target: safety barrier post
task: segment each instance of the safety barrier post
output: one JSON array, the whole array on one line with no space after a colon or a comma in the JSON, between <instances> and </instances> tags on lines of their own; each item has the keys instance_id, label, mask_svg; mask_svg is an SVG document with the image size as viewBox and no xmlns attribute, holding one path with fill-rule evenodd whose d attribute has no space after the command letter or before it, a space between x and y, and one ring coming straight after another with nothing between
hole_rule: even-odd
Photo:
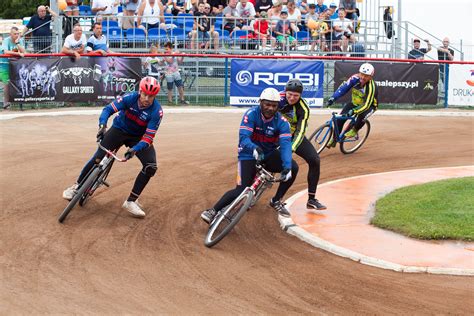
<instances>
[{"instance_id":1,"label":"safety barrier post","mask_svg":"<svg viewBox=\"0 0 474 316\"><path fill-rule=\"evenodd\" d=\"M229 104L228 93L228 79L229 75L228 68L228 58L225 58L224 69L224 104L227 105Z\"/></svg>"}]
</instances>

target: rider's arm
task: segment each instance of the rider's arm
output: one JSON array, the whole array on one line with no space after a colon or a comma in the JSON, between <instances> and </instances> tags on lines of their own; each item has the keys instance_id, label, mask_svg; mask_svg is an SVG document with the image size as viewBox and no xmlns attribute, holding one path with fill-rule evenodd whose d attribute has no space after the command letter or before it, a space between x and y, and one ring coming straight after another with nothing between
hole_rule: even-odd
<instances>
[{"instance_id":1,"label":"rider's arm","mask_svg":"<svg viewBox=\"0 0 474 316\"><path fill-rule=\"evenodd\" d=\"M298 148L302 141L305 136L307 126L310 112L309 106L307 104L305 100L301 99L300 98L299 105L300 106L296 106L296 110L297 124L293 136L292 151L295 152L297 148Z\"/></svg>"},{"instance_id":2,"label":"rider's arm","mask_svg":"<svg viewBox=\"0 0 474 316\"><path fill-rule=\"evenodd\" d=\"M337 99L341 97L347 93L352 87L356 85L358 81L358 77L354 76L351 76L348 80L342 83L339 87L334 93L332 97L332 98Z\"/></svg>"},{"instance_id":3,"label":"rider's arm","mask_svg":"<svg viewBox=\"0 0 474 316\"><path fill-rule=\"evenodd\" d=\"M126 101L127 103L130 96L128 95L124 97L119 97L115 100L106 106L103 109L99 118L99 126L102 125L106 126L107 124L108 118L115 113L119 112L120 110L124 110L126 107Z\"/></svg>"},{"instance_id":4,"label":"rider's arm","mask_svg":"<svg viewBox=\"0 0 474 316\"><path fill-rule=\"evenodd\" d=\"M280 133L279 138L280 152L282 163L283 169L291 169L292 165L292 139L291 135L290 126L287 120L282 116L280 116L279 121L279 127Z\"/></svg>"},{"instance_id":5,"label":"rider's arm","mask_svg":"<svg viewBox=\"0 0 474 316\"><path fill-rule=\"evenodd\" d=\"M132 149L137 152L146 148L150 146L153 142L156 133L162 120L163 112L160 108L157 112L154 112L152 119L148 122L147 127L145 133L142 137L141 139Z\"/></svg>"},{"instance_id":6,"label":"rider's arm","mask_svg":"<svg viewBox=\"0 0 474 316\"><path fill-rule=\"evenodd\" d=\"M252 108L245 113L240 125L239 132L239 146L242 151L251 152L258 146L252 142L251 138L254 132L255 122L255 112Z\"/></svg>"},{"instance_id":7,"label":"rider's arm","mask_svg":"<svg viewBox=\"0 0 474 316\"><path fill-rule=\"evenodd\" d=\"M375 94L376 88L374 80L370 80L367 84L366 91L366 100L363 105L354 108L354 114L358 114L366 110L373 104L374 104L375 98Z\"/></svg>"}]
</instances>

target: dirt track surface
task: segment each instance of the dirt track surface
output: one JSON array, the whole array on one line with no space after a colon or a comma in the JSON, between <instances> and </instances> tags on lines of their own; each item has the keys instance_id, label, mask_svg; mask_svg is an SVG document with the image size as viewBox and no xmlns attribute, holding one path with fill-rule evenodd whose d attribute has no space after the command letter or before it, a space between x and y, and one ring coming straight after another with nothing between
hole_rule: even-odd
<instances>
[{"instance_id":1,"label":"dirt track surface","mask_svg":"<svg viewBox=\"0 0 474 316\"><path fill-rule=\"evenodd\" d=\"M356 314L473 313L474 278L464 277L398 273L362 265L319 250L285 233L279 228L275 212L267 206L268 192L223 241L212 249L205 248L203 242L206 226L199 218L200 211L212 205L234 183L236 170L236 145L240 114L166 114L156 140L159 168L140 199L148 215L142 220L131 218L120 207L130 190L140 165L137 159L123 164L116 163L109 178L111 187L99 190L84 208L76 207L63 224L58 224L57 217L67 203L61 198L62 190L72 183L85 162L93 152L97 116L24 118L1 122L0 197L1 215L0 244L0 314L76 313L113 314L165 313L170 314ZM376 117L372 118L372 134L360 152L347 156L334 149L323 153L321 182L344 177L370 173L414 168L468 165L474 163L473 118ZM289 194L305 189L307 167L300 160L300 174ZM326 117L312 116L311 129L322 123Z\"/></svg>"}]
</instances>

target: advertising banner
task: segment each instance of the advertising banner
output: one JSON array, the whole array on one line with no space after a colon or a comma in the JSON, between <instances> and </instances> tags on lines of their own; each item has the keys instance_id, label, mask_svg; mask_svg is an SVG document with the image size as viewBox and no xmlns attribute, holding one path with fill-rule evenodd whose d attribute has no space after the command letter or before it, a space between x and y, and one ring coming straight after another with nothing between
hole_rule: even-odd
<instances>
[{"instance_id":1,"label":"advertising banner","mask_svg":"<svg viewBox=\"0 0 474 316\"><path fill-rule=\"evenodd\" d=\"M92 58L83 58L76 60L66 57L59 58L26 58L10 60L9 102L82 102L109 101L115 99L119 95L134 91L141 77L141 62L139 58L102 57Z\"/></svg>"},{"instance_id":2,"label":"advertising banner","mask_svg":"<svg viewBox=\"0 0 474 316\"><path fill-rule=\"evenodd\" d=\"M303 96L311 107L321 107L323 103L323 84L324 66L323 62L305 61L288 61L237 59L233 59L231 63L231 77L230 104L237 106L251 106L259 104L259 98L260 94L265 88L270 87L274 88L280 91L284 91L285 84L288 80L296 78L300 80L304 86Z\"/></svg>"},{"instance_id":3,"label":"advertising banner","mask_svg":"<svg viewBox=\"0 0 474 316\"><path fill-rule=\"evenodd\" d=\"M422 104L436 104L438 96L438 73L439 69L438 65L429 64L389 63L372 63L375 68L374 80L378 88L378 103L399 103ZM352 75L357 73L361 63L347 62L335 62L334 90L335 90ZM349 92L344 97L337 100L337 102L345 103L351 101L351 93Z\"/></svg>"},{"instance_id":4,"label":"advertising banner","mask_svg":"<svg viewBox=\"0 0 474 316\"><path fill-rule=\"evenodd\" d=\"M474 65L467 65L453 64L449 66L448 93L448 105L463 106L474 106Z\"/></svg>"}]
</instances>

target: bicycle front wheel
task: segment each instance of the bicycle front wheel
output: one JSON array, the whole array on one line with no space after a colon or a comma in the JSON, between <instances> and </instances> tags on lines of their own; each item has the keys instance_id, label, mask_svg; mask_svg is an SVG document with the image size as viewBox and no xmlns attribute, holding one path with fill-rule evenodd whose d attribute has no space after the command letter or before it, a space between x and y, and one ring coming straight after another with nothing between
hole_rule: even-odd
<instances>
[{"instance_id":1,"label":"bicycle front wheel","mask_svg":"<svg viewBox=\"0 0 474 316\"><path fill-rule=\"evenodd\" d=\"M61 214L58 219L59 222L62 223L76 204L82 197L86 191L90 188L97 179L97 176L98 178L100 172L99 168L96 167L83 182L82 184L73 198L66 207Z\"/></svg>"},{"instance_id":2,"label":"bicycle front wheel","mask_svg":"<svg viewBox=\"0 0 474 316\"><path fill-rule=\"evenodd\" d=\"M364 126L360 129L355 137L351 138L344 139L340 144L340 148L341 152L345 154L349 154L353 153L359 149L364 143L368 137L370 132L371 126L369 121L365 121L365 122Z\"/></svg>"},{"instance_id":3,"label":"bicycle front wheel","mask_svg":"<svg viewBox=\"0 0 474 316\"><path fill-rule=\"evenodd\" d=\"M227 207L222 210L213 221L210 226L207 234L205 238L205 246L210 247L214 246L226 236L235 226L243 216L250 206L253 198L253 192L247 187L241 195L236 199Z\"/></svg>"},{"instance_id":4,"label":"bicycle front wheel","mask_svg":"<svg viewBox=\"0 0 474 316\"><path fill-rule=\"evenodd\" d=\"M319 155L324 149L331 138L332 138L333 130L329 122L326 122L326 123L317 128L309 138L308 140L310 141L316 150Z\"/></svg>"}]
</instances>

